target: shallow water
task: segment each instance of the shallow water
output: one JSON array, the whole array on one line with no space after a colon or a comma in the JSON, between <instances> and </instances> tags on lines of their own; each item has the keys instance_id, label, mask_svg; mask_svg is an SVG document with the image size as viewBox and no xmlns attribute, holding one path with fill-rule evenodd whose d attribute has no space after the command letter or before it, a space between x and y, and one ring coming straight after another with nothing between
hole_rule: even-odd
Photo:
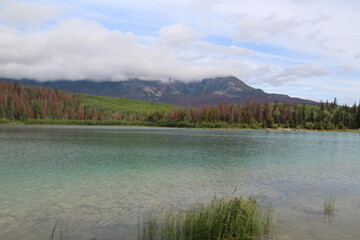
<instances>
[{"instance_id":1,"label":"shallow water","mask_svg":"<svg viewBox=\"0 0 360 240\"><path fill-rule=\"evenodd\" d=\"M360 133L226 130L112 127L30 126L0 126L0 239L48 239L53 225L59 218L69 225L69 233L73 239L136 239L136 233L138 217L153 209L181 208L188 205L209 200L216 194L229 196L237 188L240 195L255 195L263 202L273 201L276 210L274 216L277 223L277 239L360 239ZM335 197L335 218L331 222L323 218L323 201L330 197Z\"/></svg>"}]
</instances>

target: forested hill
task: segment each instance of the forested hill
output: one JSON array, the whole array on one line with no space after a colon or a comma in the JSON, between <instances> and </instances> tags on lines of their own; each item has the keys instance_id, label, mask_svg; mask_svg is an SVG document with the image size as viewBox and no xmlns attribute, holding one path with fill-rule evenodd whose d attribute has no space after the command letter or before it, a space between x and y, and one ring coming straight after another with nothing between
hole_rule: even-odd
<instances>
[{"instance_id":1,"label":"forested hill","mask_svg":"<svg viewBox=\"0 0 360 240\"><path fill-rule=\"evenodd\" d=\"M4 119L12 121L24 121L32 119L51 119L56 120L60 119L75 120L132 120L143 119L149 114L156 111L166 112L175 107L173 105L136 101L124 99L78 94L73 94L54 89L47 88L36 86L29 86L13 83L0 82L0 119Z\"/></svg>"},{"instance_id":2,"label":"forested hill","mask_svg":"<svg viewBox=\"0 0 360 240\"><path fill-rule=\"evenodd\" d=\"M40 81L21 79L23 80L9 79L2 79L8 82L17 82L21 84L48 87L55 89L59 89L68 92L82 94L87 94L112 97L116 97L134 100L170 104L180 106L201 106L208 105L215 106L221 101L226 101L233 104L238 103L245 104L247 99L258 102L264 103L268 102L272 103L276 102L287 102L291 104L302 104L317 105L314 101L292 97L282 94L267 93L262 90L251 87L236 77L218 77L216 78L210 78L192 82L174 81L170 81L166 82L154 80L146 80L133 79L125 81L105 81L97 82L89 80L68 81L70 80L48 81L40 82Z\"/></svg>"},{"instance_id":3,"label":"forested hill","mask_svg":"<svg viewBox=\"0 0 360 240\"><path fill-rule=\"evenodd\" d=\"M279 103L262 103L249 100L244 104L231 104L225 101L221 101L215 106L206 105L201 107L179 107L163 104L89 95L73 94L42 87L26 86L16 83L0 82L0 123L15 122L47 124L130 125L174 127L228 128L271 128L284 127L289 128L329 130L338 129L360 129L360 105L346 106L338 106L335 99L333 103L322 103L318 106L291 104L287 102Z\"/></svg>"}]
</instances>

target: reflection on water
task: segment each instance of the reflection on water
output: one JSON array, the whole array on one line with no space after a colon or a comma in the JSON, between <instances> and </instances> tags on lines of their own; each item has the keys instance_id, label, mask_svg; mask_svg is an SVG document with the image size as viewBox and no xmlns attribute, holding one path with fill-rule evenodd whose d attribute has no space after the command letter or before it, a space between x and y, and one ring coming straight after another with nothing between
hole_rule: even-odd
<instances>
[{"instance_id":1,"label":"reflection on water","mask_svg":"<svg viewBox=\"0 0 360 240\"><path fill-rule=\"evenodd\" d=\"M273 201L276 207L275 219L278 223L278 239L355 239L360 237L358 223L360 212L360 135L355 133L292 132L270 131L217 130L110 127L0 126L0 225L1 239L47 239L52 227L59 218L70 224L70 234L76 239L135 239L138 217L153 209L181 208L190 204L210 200L215 194L230 195L236 187L241 195L256 195L262 201ZM336 198L336 208L334 221L330 223L323 218L323 202L328 197Z\"/></svg>"}]
</instances>

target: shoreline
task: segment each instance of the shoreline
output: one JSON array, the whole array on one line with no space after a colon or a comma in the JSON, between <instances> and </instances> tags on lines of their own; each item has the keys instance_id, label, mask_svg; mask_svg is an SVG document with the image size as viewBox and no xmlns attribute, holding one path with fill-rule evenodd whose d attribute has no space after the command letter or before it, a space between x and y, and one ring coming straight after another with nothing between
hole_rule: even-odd
<instances>
[{"instance_id":1,"label":"shoreline","mask_svg":"<svg viewBox=\"0 0 360 240\"><path fill-rule=\"evenodd\" d=\"M168 128L191 129L207 129L238 130L260 130L264 131L268 130L273 131L280 131L303 132L343 132L360 133L360 129L340 129L324 130L312 129L284 128L280 127L274 128L241 128L229 126L230 127L224 128L221 127L219 128L193 127L163 126L140 125L114 124L81 124L81 122L77 122L80 124L76 124L68 123L70 124L52 123L43 123L45 124L38 123L32 124L34 123L14 122L10 122L6 123L0 123L0 127L3 126L59 126L95 126L100 127L98 126L107 127L138 127L161 128Z\"/></svg>"}]
</instances>

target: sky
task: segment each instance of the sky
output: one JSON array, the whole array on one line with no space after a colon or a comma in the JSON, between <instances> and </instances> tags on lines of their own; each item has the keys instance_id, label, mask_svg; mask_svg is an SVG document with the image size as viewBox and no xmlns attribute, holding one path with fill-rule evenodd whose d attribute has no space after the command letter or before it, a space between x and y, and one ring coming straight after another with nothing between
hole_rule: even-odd
<instances>
[{"instance_id":1,"label":"sky","mask_svg":"<svg viewBox=\"0 0 360 240\"><path fill-rule=\"evenodd\" d=\"M339 104L352 105L360 100L360 1L356 0L168 0L139 0L135 1L123 0L55 0L51 1L33 0L0 0L0 77L37 79L41 81L62 79L73 80L92 79L98 81L122 81L131 78L138 78L146 80L167 80L196 81L210 77L235 76L252 86L270 93L279 93L319 101L331 101L336 97Z\"/></svg>"}]
</instances>

